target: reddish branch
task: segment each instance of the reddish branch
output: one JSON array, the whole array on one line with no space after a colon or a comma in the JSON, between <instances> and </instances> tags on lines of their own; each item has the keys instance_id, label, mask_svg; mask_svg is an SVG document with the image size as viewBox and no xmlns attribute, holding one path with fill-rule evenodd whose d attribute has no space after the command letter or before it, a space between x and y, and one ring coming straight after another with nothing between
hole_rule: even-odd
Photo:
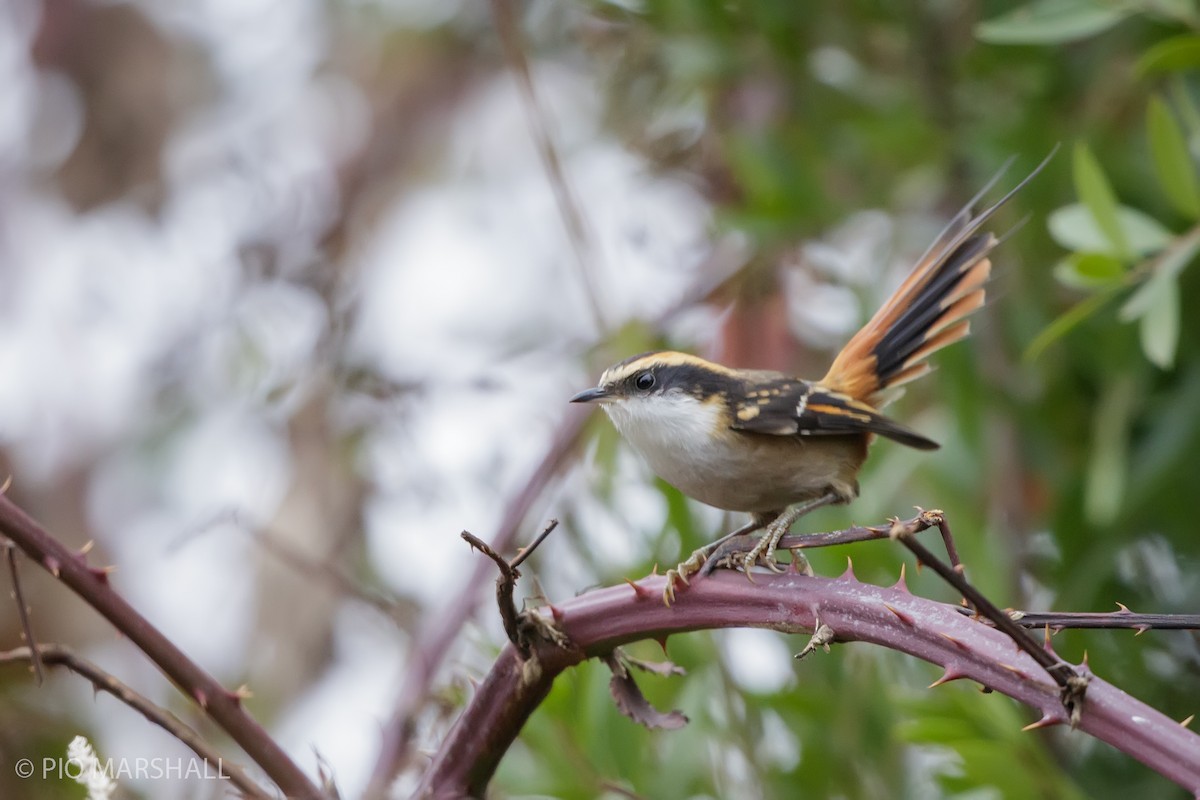
<instances>
[{"instance_id":1,"label":"reddish branch","mask_svg":"<svg viewBox=\"0 0 1200 800\"><path fill-rule=\"evenodd\" d=\"M605 656L618 646L640 639L664 639L670 634L703 629L753 626L794 633L828 627L837 642L861 641L881 645L942 666L944 673L933 685L966 678L1003 693L1041 712L1031 729L1068 722L1056 683L1029 655L1018 650L1011 638L982 622L962 615L956 607L912 595L902 581L889 588L861 584L849 572L838 579L756 573L756 584L733 572L721 572L694 583L669 609L660 602L665 579L658 577L596 591L551 607L550 615L571 643L567 648L539 642L529 659L522 659L516 647L506 647L439 749L417 794L424 799L482 795L498 764L531 713L545 697L558 674L588 658ZM1200 793L1200 737L1166 716L1099 679L1092 678L1078 728L1125 752L1194 793Z\"/></svg>"},{"instance_id":2,"label":"reddish branch","mask_svg":"<svg viewBox=\"0 0 1200 800\"><path fill-rule=\"evenodd\" d=\"M149 657L154 663L258 764L289 798L319 798L325 796L257 722L243 708L238 694L227 690L213 677L193 661L142 616L109 585L107 570L90 567L82 554L72 551L53 537L6 497L0 495L0 533L18 546L35 562L76 593Z\"/></svg>"}]
</instances>

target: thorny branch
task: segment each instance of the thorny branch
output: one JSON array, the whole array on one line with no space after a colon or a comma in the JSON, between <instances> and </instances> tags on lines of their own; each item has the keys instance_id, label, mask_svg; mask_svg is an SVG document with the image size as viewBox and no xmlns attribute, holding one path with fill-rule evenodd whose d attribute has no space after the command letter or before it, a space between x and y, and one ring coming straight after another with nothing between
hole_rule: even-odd
<instances>
[{"instance_id":1,"label":"thorny branch","mask_svg":"<svg viewBox=\"0 0 1200 800\"><path fill-rule=\"evenodd\" d=\"M441 746L423 780L418 797L481 796L501 758L559 673L587 658L603 656L622 644L641 639L663 639L672 633L723 627L756 626L787 632L813 631L818 625L813 610L820 609L820 622L836 633L836 642L862 641L882 645L943 666L945 673L935 684L969 678L1041 711L1032 728L1067 723L1055 684L1039 679L1040 668L1026 653L1014 651L1011 639L992 627L962 616L953 606L913 596L901 585L889 588L865 585L849 576L834 579L796 575L759 574L754 585L732 572L720 572L696 583L669 609L660 604L664 578L655 577L586 594L552 607L552 614L572 646L567 648L539 645L535 650L537 670L530 670L514 646L504 650ZM1191 790L1200 789L1200 765L1195 758L1200 738L1169 718L1099 679L1093 679L1079 728L1107 742Z\"/></svg>"},{"instance_id":2,"label":"thorny branch","mask_svg":"<svg viewBox=\"0 0 1200 800\"><path fill-rule=\"evenodd\" d=\"M200 734L166 709L156 704L92 662L81 657L65 646L56 644L42 644L35 647L23 647L0 652L0 663L19 663L43 661L47 664L62 666L90 681L97 691L105 691L141 714L152 723L162 728L183 743L231 782L244 796L258 800L269 800L271 795L264 791L241 767L226 760L202 738Z\"/></svg>"},{"instance_id":3,"label":"thorny branch","mask_svg":"<svg viewBox=\"0 0 1200 800\"><path fill-rule=\"evenodd\" d=\"M839 578L809 577L794 571L785 575L757 574L755 584L732 572L720 572L694 583L669 609L660 603L665 578L657 576L592 592L549 607L543 619L561 632L560 643L537 639L526 656L514 645L502 653L443 743L421 782L418 798L482 796L495 769L529 715L546 696L557 674L587 658L608 658L620 644L651 638L664 644L671 633L735 626L765 627L784 632L816 632L801 656L837 642L863 641L878 644L941 665L945 672L932 686L967 678L1039 710L1042 714L1027 730L1068 723L1118 748L1195 793L1200 791L1200 764L1195 757L1200 736L1098 678L1089 679L1086 710L1077 702L1064 714L1062 688L1041 678L1046 667L1060 664L1081 680L1072 667L1039 647L1014 650L1011 632L993 627L998 620L963 615L960 608L911 595L902 579L889 588L859 583L850 569ZM872 529L857 528L826 535L831 542L881 537L880 529L910 534L899 538L908 545L916 531L939 526L940 514L924 512L914 519ZM942 564L956 579L951 583L980 609L985 601L953 568ZM917 557L934 569L939 561L918 544ZM1006 614L990 606L996 617L1013 622ZM814 546L810 535L803 546Z\"/></svg>"}]
</instances>

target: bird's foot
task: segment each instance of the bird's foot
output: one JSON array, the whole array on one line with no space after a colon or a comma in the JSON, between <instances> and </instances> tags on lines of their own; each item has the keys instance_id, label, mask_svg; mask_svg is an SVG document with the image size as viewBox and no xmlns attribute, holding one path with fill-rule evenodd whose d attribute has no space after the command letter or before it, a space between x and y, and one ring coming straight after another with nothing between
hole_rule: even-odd
<instances>
[{"instance_id":1,"label":"bird's foot","mask_svg":"<svg viewBox=\"0 0 1200 800\"><path fill-rule=\"evenodd\" d=\"M707 569L702 572L702 567L706 567L710 555L715 548L715 544L711 544L694 551L688 559L680 563L674 568L668 570L666 574L666 584L663 590L663 603L669 607L674 602L677 583L681 584L680 588L690 585L689 577L698 573L707 574Z\"/></svg>"},{"instance_id":2,"label":"bird's foot","mask_svg":"<svg viewBox=\"0 0 1200 800\"><path fill-rule=\"evenodd\" d=\"M790 513L786 513L770 524L755 546L738 560L748 579L753 583L752 569L756 564L761 564L777 574L787 571L777 561L775 552L781 539L787 532L796 517ZM807 559L804 564L807 568Z\"/></svg>"}]
</instances>

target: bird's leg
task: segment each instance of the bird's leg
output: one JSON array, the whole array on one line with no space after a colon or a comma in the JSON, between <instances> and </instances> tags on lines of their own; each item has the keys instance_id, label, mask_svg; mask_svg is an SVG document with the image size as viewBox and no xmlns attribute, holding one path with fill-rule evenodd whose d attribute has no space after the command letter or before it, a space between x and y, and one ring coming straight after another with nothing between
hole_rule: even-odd
<instances>
[{"instance_id":1,"label":"bird's leg","mask_svg":"<svg viewBox=\"0 0 1200 800\"><path fill-rule=\"evenodd\" d=\"M726 543L739 537L744 536L767 526L777 516L772 514L762 515L755 514L751 521L717 540L694 551L689 558L666 572L667 583L663 591L664 604L669 605L674 600L676 580L685 585L689 585L689 576L696 574L704 566L703 575L710 571L707 565L711 554Z\"/></svg>"},{"instance_id":2,"label":"bird's leg","mask_svg":"<svg viewBox=\"0 0 1200 800\"><path fill-rule=\"evenodd\" d=\"M782 513L768 525L765 532L756 545L741 558L740 562L747 577L752 581L751 568L760 561L771 570L778 573L783 571L778 565L775 556L775 551L780 540L800 517L809 512L824 506L838 502L843 499L833 492L827 492L825 495L810 501L793 506Z\"/></svg>"}]
</instances>

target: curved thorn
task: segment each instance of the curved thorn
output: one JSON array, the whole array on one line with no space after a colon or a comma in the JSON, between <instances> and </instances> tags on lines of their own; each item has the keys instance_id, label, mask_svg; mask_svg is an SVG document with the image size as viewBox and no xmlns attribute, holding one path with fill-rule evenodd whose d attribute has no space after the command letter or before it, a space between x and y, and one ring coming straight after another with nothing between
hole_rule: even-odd
<instances>
[{"instance_id":1,"label":"curved thorn","mask_svg":"<svg viewBox=\"0 0 1200 800\"><path fill-rule=\"evenodd\" d=\"M654 592L627 578L623 579L635 593L635 597L639 600L645 600L654 597Z\"/></svg>"},{"instance_id":2,"label":"curved thorn","mask_svg":"<svg viewBox=\"0 0 1200 800\"><path fill-rule=\"evenodd\" d=\"M847 567L843 574L838 577L838 580L853 581L857 581L857 578L854 572L852 559L847 555Z\"/></svg>"},{"instance_id":3,"label":"curved thorn","mask_svg":"<svg viewBox=\"0 0 1200 800\"><path fill-rule=\"evenodd\" d=\"M902 622L911 627L915 627L915 622L912 616L890 605L885 603L884 607L894 615Z\"/></svg>"},{"instance_id":4,"label":"curved thorn","mask_svg":"<svg viewBox=\"0 0 1200 800\"><path fill-rule=\"evenodd\" d=\"M970 651L971 648L965 643L955 637L943 632L939 632L940 636L955 645L959 650Z\"/></svg>"},{"instance_id":5,"label":"curved thorn","mask_svg":"<svg viewBox=\"0 0 1200 800\"><path fill-rule=\"evenodd\" d=\"M1041 728L1045 728L1063 724L1064 720L1060 717L1046 714L1035 722L1025 726L1021 730L1024 732L1036 730Z\"/></svg>"},{"instance_id":6,"label":"curved thorn","mask_svg":"<svg viewBox=\"0 0 1200 800\"><path fill-rule=\"evenodd\" d=\"M947 666L944 671L943 675L933 682L927 688L932 689L947 683L965 678L966 674L951 666Z\"/></svg>"}]
</instances>

